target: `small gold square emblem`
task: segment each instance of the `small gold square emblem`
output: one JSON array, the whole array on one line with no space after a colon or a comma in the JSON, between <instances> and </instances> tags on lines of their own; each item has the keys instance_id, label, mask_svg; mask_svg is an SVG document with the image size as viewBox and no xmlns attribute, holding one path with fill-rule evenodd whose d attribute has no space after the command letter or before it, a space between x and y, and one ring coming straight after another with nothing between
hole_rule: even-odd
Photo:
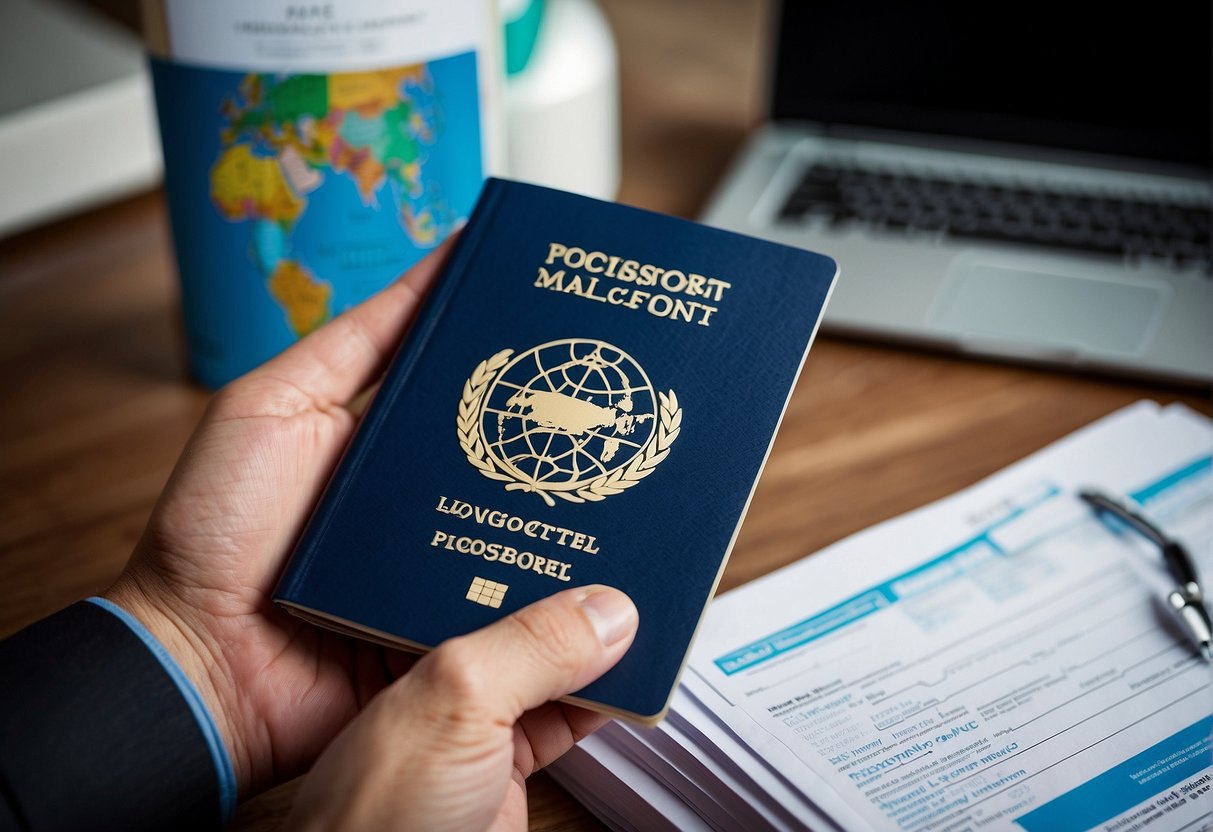
<instances>
[{"instance_id":1,"label":"small gold square emblem","mask_svg":"<svg viewBox=\"0 0 1213 832\"><path fill-rule=\"evenodd\" d=\"M508 585L476 577L472 582L465 597L469 601L494 608L500 608L505 593L508 589Z\"/></svg>"}]
</instances>

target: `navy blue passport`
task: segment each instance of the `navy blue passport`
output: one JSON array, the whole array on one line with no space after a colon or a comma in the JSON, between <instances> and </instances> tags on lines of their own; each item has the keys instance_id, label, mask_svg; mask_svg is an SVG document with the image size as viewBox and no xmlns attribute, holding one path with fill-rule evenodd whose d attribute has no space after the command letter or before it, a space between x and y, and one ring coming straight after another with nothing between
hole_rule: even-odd
<instances>
[{"instance_id":1,"label":"navy blue passport","mask_svg":"<svg viewBox=\"0 0 1213 832\"><path fill-rule=\"evenodd\" d=\"M424 651L562 589L599 582L623 589L641 614L637 638L619 665L568 700L647 724L663 717L704 610L716 587L837 274L836 262L824 256L653 213L520 183L490 179L435 288L396 356L314 513L274 594L277 604L318 624L383 643Z\"/></svg>"}]
</instances>

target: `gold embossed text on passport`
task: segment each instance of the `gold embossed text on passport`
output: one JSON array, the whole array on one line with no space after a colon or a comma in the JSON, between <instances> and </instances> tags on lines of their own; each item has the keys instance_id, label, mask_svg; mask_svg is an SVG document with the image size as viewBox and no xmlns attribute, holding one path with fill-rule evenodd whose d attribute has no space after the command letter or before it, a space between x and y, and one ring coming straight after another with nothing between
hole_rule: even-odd
<instances>
[{"instance_id":1,"label":"gold embossed text on passport","mask_svg":"<svg viewBox=\"0 0 1213 832\"><path fill-rule=\"evenodd\" d=\"M432 547L444 549L447 551L481 558L486 562L491 563L495 562L567 582L571 580L569 573L572 564L536 554L530 551L521 551L515 547L475 537L458 535L444 531L435 531L430 543Z\"/></svg>"},{"instance_id":2,"label":"gold embossed text on passport","mask_svg":"<svg viewBox=\"0 0 1213 832\"><path fill-rule=\"evenodd\" d=\"M440 496L435 508L437 512L478 524L522 534L528 537L583 551L589 554L599 554L596 536L579 532L539 520L519 517L500 510L474 505L462 500Z\"/></svg>"},{"instance_id":3,"label":"gold embossed text on passport","mask_svg":"<svg viewBox=\"0 0 1213 832\"><path fill-rule=\"evenodd\" d=\"M656 317L708 326L730 283L721 279L675 268L667 268L600 251L588 251L583 248L552 241L545 260L538 268L534 286L629 310L643 310Z\"/></svg>"}]
</instances>

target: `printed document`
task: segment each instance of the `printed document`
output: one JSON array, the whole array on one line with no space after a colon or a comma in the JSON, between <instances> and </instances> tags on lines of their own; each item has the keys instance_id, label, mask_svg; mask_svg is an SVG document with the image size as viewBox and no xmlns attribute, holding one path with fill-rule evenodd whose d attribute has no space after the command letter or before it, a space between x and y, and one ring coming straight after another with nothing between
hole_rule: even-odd
<instances>
[{"instance_id":1,"label":"printed document","mask_svg":"<svg viewBox=\"0 0 1213 832\"><path fill-rule=\"evenodd\" d=\"M706 702L754 755L844 828L945 832L1023 828L1028 832L1193 830L1213 827L1213 666L1201 659L1162 601L1173 586L1156 550L1129 530L1099 520L1075 495L1084 486L1131 498L1193 554L1208 594L1213 578L1213 429L1209 420L1185 408L1142 402L1108 417L964 492L846 539L833 547L717 598L703 624L683 685Z\"/></svg>"}]
</instances>

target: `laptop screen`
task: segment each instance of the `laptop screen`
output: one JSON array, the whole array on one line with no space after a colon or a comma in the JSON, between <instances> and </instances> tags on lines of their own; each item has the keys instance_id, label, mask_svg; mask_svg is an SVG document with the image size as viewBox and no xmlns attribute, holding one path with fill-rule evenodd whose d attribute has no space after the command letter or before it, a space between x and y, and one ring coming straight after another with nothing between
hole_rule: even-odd
<instances>
[{"instance_id":1,"label":"laptop screen","mask_svg":"<svg viewBox=\"0 0 1213 832\"><path fill-rule=\"evenodd\" d=\"M967 137L1153 159L1210 167L1210 3L1206 0L1157 0L1120 7L1025 0L1005 4L832 0L785 0L780 21L772 107L772 117Z\"/></svg>"}]
</instances>

